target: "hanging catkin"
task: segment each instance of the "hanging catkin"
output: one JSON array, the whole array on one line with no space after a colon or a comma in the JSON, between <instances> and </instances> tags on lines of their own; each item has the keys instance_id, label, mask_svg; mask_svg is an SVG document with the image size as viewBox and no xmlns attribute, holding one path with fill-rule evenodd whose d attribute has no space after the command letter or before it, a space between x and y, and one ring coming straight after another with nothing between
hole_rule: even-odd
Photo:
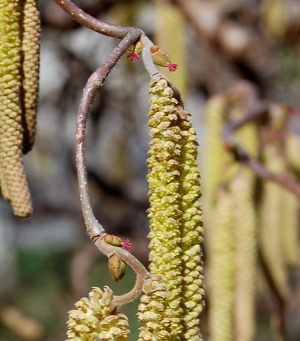
<instances>
[{"instance_id":1,"label":"hanging catkin","mask_svg":"<svg viewBox=\"0 0 300 341\"><path fill-rule=\"evenodd\" d=\"M255 298L256 284L257 262L257 238L256 225L255 210L253 198L253 178L251 172L248 168L241 166L237 175L232 179L231 186L231 191L233 199L234 209L234 219L236 246L235 293L234 326L235 335L234 340L239 341L253 341L255 332Z\"/></svg>"},{"instance_id":2,"label":"hanging catkin","mask_svg":"<svg viewBox=\"0 0 300 341\"><path fill-rule=\"evenodd\" d=\"M269 181L264 181L263 186L263 191L260 216L259 239L260 247L263 259L269 271L277 291L284 302L288 298L289 294L288 280L283 251L282 232L285 228L285 223L283 226L281 221L282 209L282 197L283 189L276 183ZM264 152L265 165L270 170L281 175L285 170L285 166L283 158L279 154L276 145L272 144L266 144Z\"/></svg>"},{"instance_id":3,"label":"hanging catkin","mask_svg":"<svg viewBox=\"0 0 300 341\"><path fill-rule=\"evenodd\" d=\"M22 0L21 3L22 12L21 19L21 42L22 82L21 92L24 112L23 115L24 141L23 148L23 154L28 153L32 148L35 138L38 95L39 82L40 44L39 45L41 27L40 23L39 12L37 5L37 0Z\"/></svg>"},{"instance_id":4,"label":"hanging catkin","mask_svg":"<svg viewBox=\"0 0 300 341\"><path fill-rule=\"evenodd\" d=\"M209 329L210 341L233 341L233 324L234 302L234 292L235 252L235 247L233 217L233 201L230 193L221 187L218 192L216 198L216 203L214 212L213 232L214 230L214 242L211 246L211 268L210 291Z\"/></svg>"},{"instance_id":5,"label":"hanging catkin","mask_svg":"<svg viewBox=\"0 0 300 341\"><path fill-rule=\"evenodd\" d=\"M164 282L168 287L170 295L166 298L170 309L175 312L171 317L171 340L202 340L199 328L199 322L200 314L203 308L203 271L201 259L202 225L201 219L200 194L200 176L197 166L197 145L195 131L192 127L190 115L179 107L177 101L173 96L173 92L164 77L152 83L150 91L153 95L150 100L151 105L149 117L152 139L150 147L148 163L149 171L148 178L150 207L149 211L150 223L150 269L152 274L163 276ZM171 310L160 313L167 317Z\"/></svg>"},{"instance_id":6,"label":"hanging catkin","mask_svg":"<svg viewBox=\"0 0 300 341\"><path fill-rule=\"evenodd\" d=\"M0 60L0 137L1 153L0 157L1 169L1 185L3 193L6 198L10 200L15 214L19 217L26 217L30 215L32 211L30 195L22 161L23 140L22 111L20 98L21 82L21 76L20 71L21 59L20 24L20 10L19 1L7 1L2 0L0 3L0 49L1 53Z\"/></svg>"}]
</instances>

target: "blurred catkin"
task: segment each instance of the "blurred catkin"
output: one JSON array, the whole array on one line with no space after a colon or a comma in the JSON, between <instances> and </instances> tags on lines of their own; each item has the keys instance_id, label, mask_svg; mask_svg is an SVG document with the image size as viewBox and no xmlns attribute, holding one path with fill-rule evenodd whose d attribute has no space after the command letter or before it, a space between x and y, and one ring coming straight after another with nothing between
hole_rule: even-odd
<instances>
[{"instance_id":1,"label":"blurred catkin","mask_svg":"<svg viewBox=\"0 0 300 341\"><path fill-rule=\"evenodd\" d=\"M37 0L21 0L22 13L21 18L21 47L22 77L22 86L21 91L24 111L23 116L24 139L23 150L23 154L28 153L32 148L35 138L36 125L37 105L38 99L39 77L40 51L40 43L39 45L41 27L40 23L39 12L37 4Z\"/></svg>"},{"instance_id":2,"label":"blurred catkin","mask_svg":"<svg viewBox=\"0 0 300 341\"><path fill-rule=\"evenodd\" d=\"M288 0L263 0L262 3L262 22L265 27L266 31L272 36L280 41L284 38L289 22L288 4Z\"/></svg>"},{"instance_id":3,"label":"blurred catkin","mask_svg":"<svg viewBox=\"0 0 300 341\"><path fill-rule=\"evenodd\" d=\"M187 77L186 35L185 28L186 26L184 17L182 11L180 11L179 7L166 0L159 0L155 2L155 43L166 51L167 51L173 62L179 65L178 69L174 73L167 72L167 76L176 86L181 94L182 98L185 99L187 94ZM162 68L161 71L165 72L166 69Z\"/></svg>"},{"instance_id":4,"label":"blurred catkin","mask_svg":"<svg viewBox=\"0 0 300 341\"><path fill-rule=\"evenodd\" d=\"M282 224L281 216L282 214L282 197L284 189L274 182L268 181L264 181L260 216L259 239L261 253L264 261L269 271L277 291L283 301L286 301L289 295L289 290L286 266L283 251L282 233L285 228L286 223ZM266 166L269 170L279 174L285 173L285 166L283 158L279 153L276 145L272 144L266 144L264 151L264 161Z\"/></svg>"},{"instance_id":5,"label":"blurred catkin","mask_svg":"<svg viewBox=\"0 0 300 341\"><path fill-rule=\"evenodd\" d=\"M235 241L233 215L233 200L230 192L220 187L216 196L216 200L213 223L214 241L211 246L211 268L210 291L209 328L209 337L210 341L233 341L233 325L234 303L234 285L235 280L234 276L235 270Z\"/></svg>"},{"instance_id":6,"label":"blurred catkin","mask_svg":"<svg viewBox=\"0 0 300 341\"><path fill-rule=\"evenodd\" d=\"M192 127L190 114L179 107L172 90L165 79L161 77L158 81L154 81L151 86L150 91L153 95L150 100L151 105L149 117L152 139L150 147L148 163L149 171L148 178L150 207L149 211L150 223L150 269L153 274L163 276L164 282L169 288L169 295L167 299L169 306L175 313L171 323L172 330L170 340L202 340L199 325L200 314L203 308L203 272L200 246L203 236L200 201L200 176L197 166L197 144L195 131ZM167 316L163 310L161 314Z\"/></svg>"},{"instance_id":7,"label":"blurred catkin","mask_svg":"<svg viewBox=\"0 0 300 341\"><path fill-rule=\"evenodd\" d=\"M206 256L206 265L207 269L206 276L206 281L209 292L210 282L211 249L215 235L212 222L214 217L213 210L217 188L222 183L224 174L224 168L226 157L226 151L224 148L221 136L225 118L226 100L224 96L220 95L217 95L210 98L206 103L204 110L206 129L204 146L201 158L202 159L201 163L203 166L203 203L205 215L204 216L204 225L206 240L205 244Z\"/></svg>"},{"instance_id":8,"label":"blurred catkin","mask_svg":"<svg viewBox=\"0 0 300 341\"><path fill-rule=\"evenodd\" d=\"M282 236L284 256L287 263L290 267L298 267L300 259L299 246L299 198L289 191L283 189L282 194L281 203L282 207L281 222L281 226L284 227L282 231Z\"/></svg>"},{"instance_id":9,"label":"blurred catkin","mask_svg":"<svg viewBox=\"0 0 300 341\"><path fill-rule=\"evenodd\" d=\"M19 217L27 217L31 214L32 210L30 195L22 161L23 140L22 111L20 97L21 83L20 64L21 66L20 18L20 10L19 1L7 1L2 0L0 3L0 105L0 137L1 153L0 157L1 169L1 184L5 197L10 200L15 214Z\"/></svg>"},{"instance_id":10,"label":"blurred catkin","mask_svg":"<svg viewBox=\"0 0 300 341\"><path fill-rule=\"evenodd\" d=\"M239 172L233 179L231 183L231 190L234 207L234 224L236 243L235 296L234 323L235 341L253 341L255 333L255 297L256 285L257 263L257 238L255 210L253 196L253 189L252 172L247 168L241 166Z\"/></svg>"}]
</instances>

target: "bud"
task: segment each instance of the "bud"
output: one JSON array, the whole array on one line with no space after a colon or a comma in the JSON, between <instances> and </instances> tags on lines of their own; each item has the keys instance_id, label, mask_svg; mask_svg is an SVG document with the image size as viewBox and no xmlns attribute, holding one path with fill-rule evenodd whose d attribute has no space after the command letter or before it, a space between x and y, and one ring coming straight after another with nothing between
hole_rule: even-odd
<instances>
[{"instance_id":1,"label":"bud","mask_svg":"<svg viewBox=\"0 0 300 341\"><path fill-rule=\"evenodd\" d=\"M122 279L126 273L126 264L118 255L114 254L109 258L108 266L112 276L115 281L118 281Z\"/></svg>"},{"instance_id":2,"label":"bud","mask_svg":"<svg viewBox=\"0 0 300 341\"><path fill-rule=\"evenodd\" d=\"M170 72L174 71L177 69L178 65L174 63L172 63L170 57L166 51L155 45L153 45L150 49L152 56L153 61L156 65L164 67L168 67Z\"/></svg>"},{"instance_id":3,"label":"bud","mask_svg":"<svg viewBox=\"0 0 300 341\"><path fill-rule=\"evenodd\" d=\"M103 239L107 244L109 244L113 246L121 247L123 243L121 239L122 238L120 238L116 236L107 234L107 235L104 236Z\"/></svg>"}]
</instances>

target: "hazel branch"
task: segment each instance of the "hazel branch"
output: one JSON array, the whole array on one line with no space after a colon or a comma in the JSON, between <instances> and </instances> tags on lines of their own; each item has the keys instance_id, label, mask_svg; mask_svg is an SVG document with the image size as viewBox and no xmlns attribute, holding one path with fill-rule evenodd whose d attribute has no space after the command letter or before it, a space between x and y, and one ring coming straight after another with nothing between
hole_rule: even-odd
<instances>
[{"instance_id":1,"label":"hazel branch","mask_svg":"<svg viewBox=\"0 0 300 341\"><path fill-rule=\"evenodd\" d=\"M54 0L58 5L76 21L80 24L97 32L104 35L120 39L123 39L130 31L135 30L140 32L139 35L143 32L137 28L118 26L102 22L99 20L86 13L78 7L70 0Z\"/></svg>"},{"instance_id":2,"label":"hazel branch","mask_svg":"<svg viewBox=\"0 0 300 341\"><path fill-rule=\"evenodd\" d=\"M113 51L104 64L101 65L89 78L83 92L80 103L77 117L76 134L76 164L78 176L80 197L83 215L86 226L87 232L99 250L108 257L116 254L130 266L135 272L137 276L135 285L131 291L121 296L116 296L116 301L118 306L123 305L135 299L140 294L144 282L150 275L141 263L132 255L124 249L107 244L101 237L104 237L105 231L103 227L97 220L94 215L91 205L88 192L87 177L85 163L85 156L84 143L86 126L89 110L94 100L97 91L103 84L106 78L119 59L125 52L130 45L137 40L140 34L139 30L129 31L128 34Z\"/></svg>"},{"instance_id":3,"label":"hazel branch","mask_svg":"<svg viewBox=\"0 0 300 341\"><path fill-rule=\"evenodd\" d=\"M227 124L223 130L222 136L225 145L234 153L237 160L241 162L247 166L256 174L261 178L270 180L275 182L287 189L293 193L300 199L300 184L289 176L274 173L270 171L260 162L256 159L249 156L249 155L234 135L234 131L240 128L244 125L251 121L264 120L268 120L268 115L267 106L262 105L257 107L257 110L250 113L245 117L235 122L231 122Z\"/></svg>"},{"instance_id":4,"label":"hazel branch","mask_svg":"<svg viewBox=\"0 0 300 341\"><path fill-rule=\"evenodd\" d=\"M105 232L101 224L96 219L92 210L89 197L87 185L87 178L85 164L84 139L85 139L86 124L89 110L94 100L96 93L103 84L108 75L117 62L131 44L138 39L140 32L138 31L130 31L128 34L113 51L104 63L91 75L86 84L81 98L77 117L76 134L76 163L78 176L80 197L84 219L88 233L91 239L97 236L101 235Z\"/></svg>"}]
</instances>

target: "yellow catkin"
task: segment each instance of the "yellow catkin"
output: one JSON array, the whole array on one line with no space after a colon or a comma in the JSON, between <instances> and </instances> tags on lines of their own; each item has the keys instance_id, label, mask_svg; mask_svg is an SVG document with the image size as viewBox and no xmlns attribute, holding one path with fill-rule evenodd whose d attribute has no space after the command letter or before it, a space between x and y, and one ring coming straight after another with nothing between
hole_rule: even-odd
<instances>
[{"instance_id":1,"label":"yellow catkin","mask_svg":"<svg viewBox=\"0 0 300 341\"><path fill-rule=\"evenodd\" d=\"M182 326L179 321L182 314L181 302L182 298L181 235L181 227L180 222L182 218L182 212L180 209L180 202L181 198L179 192L180 169L181 141L180 128L178 127L177 102L173 97L173 92L165 80L162 77L159 81L152 84L150 91L153 95L150 100L151 105L149 116L149 125L151 129L152 140L150 143L149 159L147 160L149 171L148 176L150 209L149 207L150 228L149 239L150 237L150 269L152 274L164 276L165 283L169 286L171 296L169 300L170 308L176 311L176 317L178 320L173 325L173 333L172 338L178 339L182 333Z\"/></svg>"},{"instance_id":2,"label":"yellow catkin","mask_svg":"<svg viewBox=\"0 0 300 341\"><path fill-rule=\"evenodd\" d=\"M214 237L214 242L211 247L211 268L210 291L209 328L209 341L233 341L233 323L234 301L234 292L235 252L235 248L233 218L233 201L230 193L224 189L220 189L217 194L214 215L214 223L213 227Z\"/></svg>"},{"instance_id":3,"label":"yellow catkin","mask_svg":"<svg viewBox=\"0 0 300 341\"><path fill-rule=\"evenodd\" d=\"M68 341L75 341L81 340L90 341L99 340L106 341L127 341L127 336L129 332L127 328L128 324L128 318L123 314L117 313L114 296L112 290L108 287L104 287L103 292L99 287L94 287L90 293L88 298L81 298L75 305L77 309L69 311L69 318L67 322L68 329L67 333Z\"/></svg>"},{"instance_id":4,"label":"yellow catkin","mask_svg":"<svg viewBox=\"0 0 300 341\"><path fill-rule=\"evenodd\" d=\"M155 1L155 43L166 51L167 51L173 62L179 65L178 69L174 72L169 72L165 67L160 70L165 73L171 82L175 84L181 94L182 98L185 99L187 92L187 74L186 51L186 45L185 20L183 14L176 5L172 4L168 1L159 1Z\"/></svg>"},{"instance_id":5,"label":"yellow catkin","mask_svg":"<svg viewBox=\"0 0 300 341\"><path fill-rule=\"evenodd\" d=\"M253 184L251 170L241 166L239 172L233 179L231 183L231 191L233 199L234 209L234 220L236 244L235 297L234 324L235 337L234 340L239 341L253 341L255 332L255 298L256 284L257 262L257 236L255 212L253 197Z\"/></svg>"},{"instance_id":6,"label":"yellow catkin","mask_svg":"<svg viewBox=\"0 0 300 341\"><path fill-rule=\"evenodd\" d=\"M204 114L206 126L205 139L203 151L201 158L201 163L203 171L203 196L204 220L206 261L206 280L208 295L210 289L211 249L215 234L213 230L212 219L214 218L213 209L215 198L217 188L223 180L224 176L224 168L226 157L226 151L223 146L222 137L222 131L224 123L224 118L226 106L226 100L224 96L220 95L217 95L210 98L206 103L204 110Z\"/></svg>"},{"instance_id":7,"label":"yellow catkin","mask_svg":"<svg viewBox=\"0 0 300 341\"><path fill-rule=\"evenodd\" d=\"M282 233L285 228L285 222L283 226L281 219L282 211L282 197L283 189L276 183L269 181L264 181L263 185L263 189L260 219L259 236L259 240L262 256L268 268L275 286L282 300L286 300L289 295L289 290L287 274L283 252ZM265 164L268 169L279 174L285 171L284 159L279 155L275 145L267 144L265 147L264 154Z\"/></svg>"},{"instance_id":8,"label":"yellow catkin","mask_svg":"<svg viewBox=\"0 0 300 341\"><path fill-rule=\"evenodd\" d=\"M174 314L171 320L171 327L170 340L202 340L199 324L200 314L203 309L203 270L201 246L203 238L200 200L200 176L197 166L197 143L196 134L191 124L191 115L179 106L171 88L162 76L158 81L152 83L150 91L153 95L150 100L151 105L149 117L152 139L150 147L148 163L149 171L148 178L150 207L149 211L150 223L150 269L152 274L163 276L164 282L168 287L170 295L165 298ZM162 309L161 314L167 317L168 313Z\"/></svg>"},{"instance_id":9,"label":"yellow catkin","mask_svg":"<svg viewBox=\"0 0 300 341\"><path fill-rule=\"evenodd\" d=\"M37 105L38 99L39 77L40 51L40 43L39 45L41 27L40 23L39 12L37 4L37 0L21 0L22 13L21 20L21 50L22 72L22 95L24 115L23 123L24 133L23 153L25 154L30 151L34 143L35 137L36 125Z\"/></svg>"},{"instance_id":10,"label":"yellow catkin","mask_svg":"<svg viewBox=\"0 0 300 341\"><path fill-rule=\"evenodd\" d=\"M286 137L285 142L285 149L287 158L290 165L296 172L300 173L300 136L289 132Z\"/></svg>"},{"instance_id":11,"label":"yellow catkin","mask_svg":"<svg viewBox=\"0 0 300 341\"><path fill-rule=\"evenodd\" d=\"M277 39L282 40L286 32L287 27L289 23L288 2L287 0L264 0L262 3L262 22L265 26L266 31L271 35Z\"/></svg>"},{"instance_id":12,"label":"yellow catkin","mask_svg":"<svg viewBox=\"0 0 300 341\"><path fill-rule=\"evenodd\" d=\"M183 298L183 335L181 340L197 341L202 340L200 329L200 315L204 307L203 300L204 293L203 274L203 267L201 245L203 241L202 210L201 212L200 199L201 194L200 187L200 174L197 165L198 145L196 133L191 123L191 116L187 111L179 110L178 112L181 119L179 126L181 130L182 142L183 147L181 157L183 163L180 180L181 186L181 197L182 195L181 210L183 211L182 222L182 238L181 242L182 256L182 260L183 288L182 292Z\"/></svg>"},{"instance_id":13,"label":"yellow catkin","mask_svg":"<svg viewBox=\"0 0 300 341\"><path fill-rule=\"evenodd\" d=\"M233 198L234 206L234 228L236 240L236 253L235 258L236 262L235 279L234 325L234 339L237 341L252 341L255 334L255 299L256 285L257 259L257 235L255 213L254 198L255 174L249 169L239 164L234 170L235 174L232 178L230 186ZM251 122L236 131L235 135L247 152L252 157L257 157L259 148L259 141L257 125ZM230 119L235 121L243 118L247 112L246 104L243 95L233 103L228 109L228 115ZM240 90L243 90L242 83Z\"/></svg>"},{"instance_id":14,"label":"yellow catkin","mask_svg":"<svg viewBox=\"0 0 300 341\"><path fill-rule=\"evenodd\" d=\"M300 262L299 245L299 198L289 191L283 189L281 200L281 226L285 226L282 230L282 236L284 256L287 263L290 267L298 267Z\"/></svg>"},{"instance_id":15,"label":"yellow catkin","mask_svg":"<svg viewBox=\"0 0 300 341\"><path fill-rule=\"evenodd\" d=\"M28 217L32 211L31 200L22 160L23 137L22 114L20 102L20 90L21 86L20 67L21 63L20 44L20 12L19 1L12 1L4 0L0 2L0 99L0 139L1 151L0 160L9 196L15 215L19 217Z\"/></svg>"}]
</instances>

